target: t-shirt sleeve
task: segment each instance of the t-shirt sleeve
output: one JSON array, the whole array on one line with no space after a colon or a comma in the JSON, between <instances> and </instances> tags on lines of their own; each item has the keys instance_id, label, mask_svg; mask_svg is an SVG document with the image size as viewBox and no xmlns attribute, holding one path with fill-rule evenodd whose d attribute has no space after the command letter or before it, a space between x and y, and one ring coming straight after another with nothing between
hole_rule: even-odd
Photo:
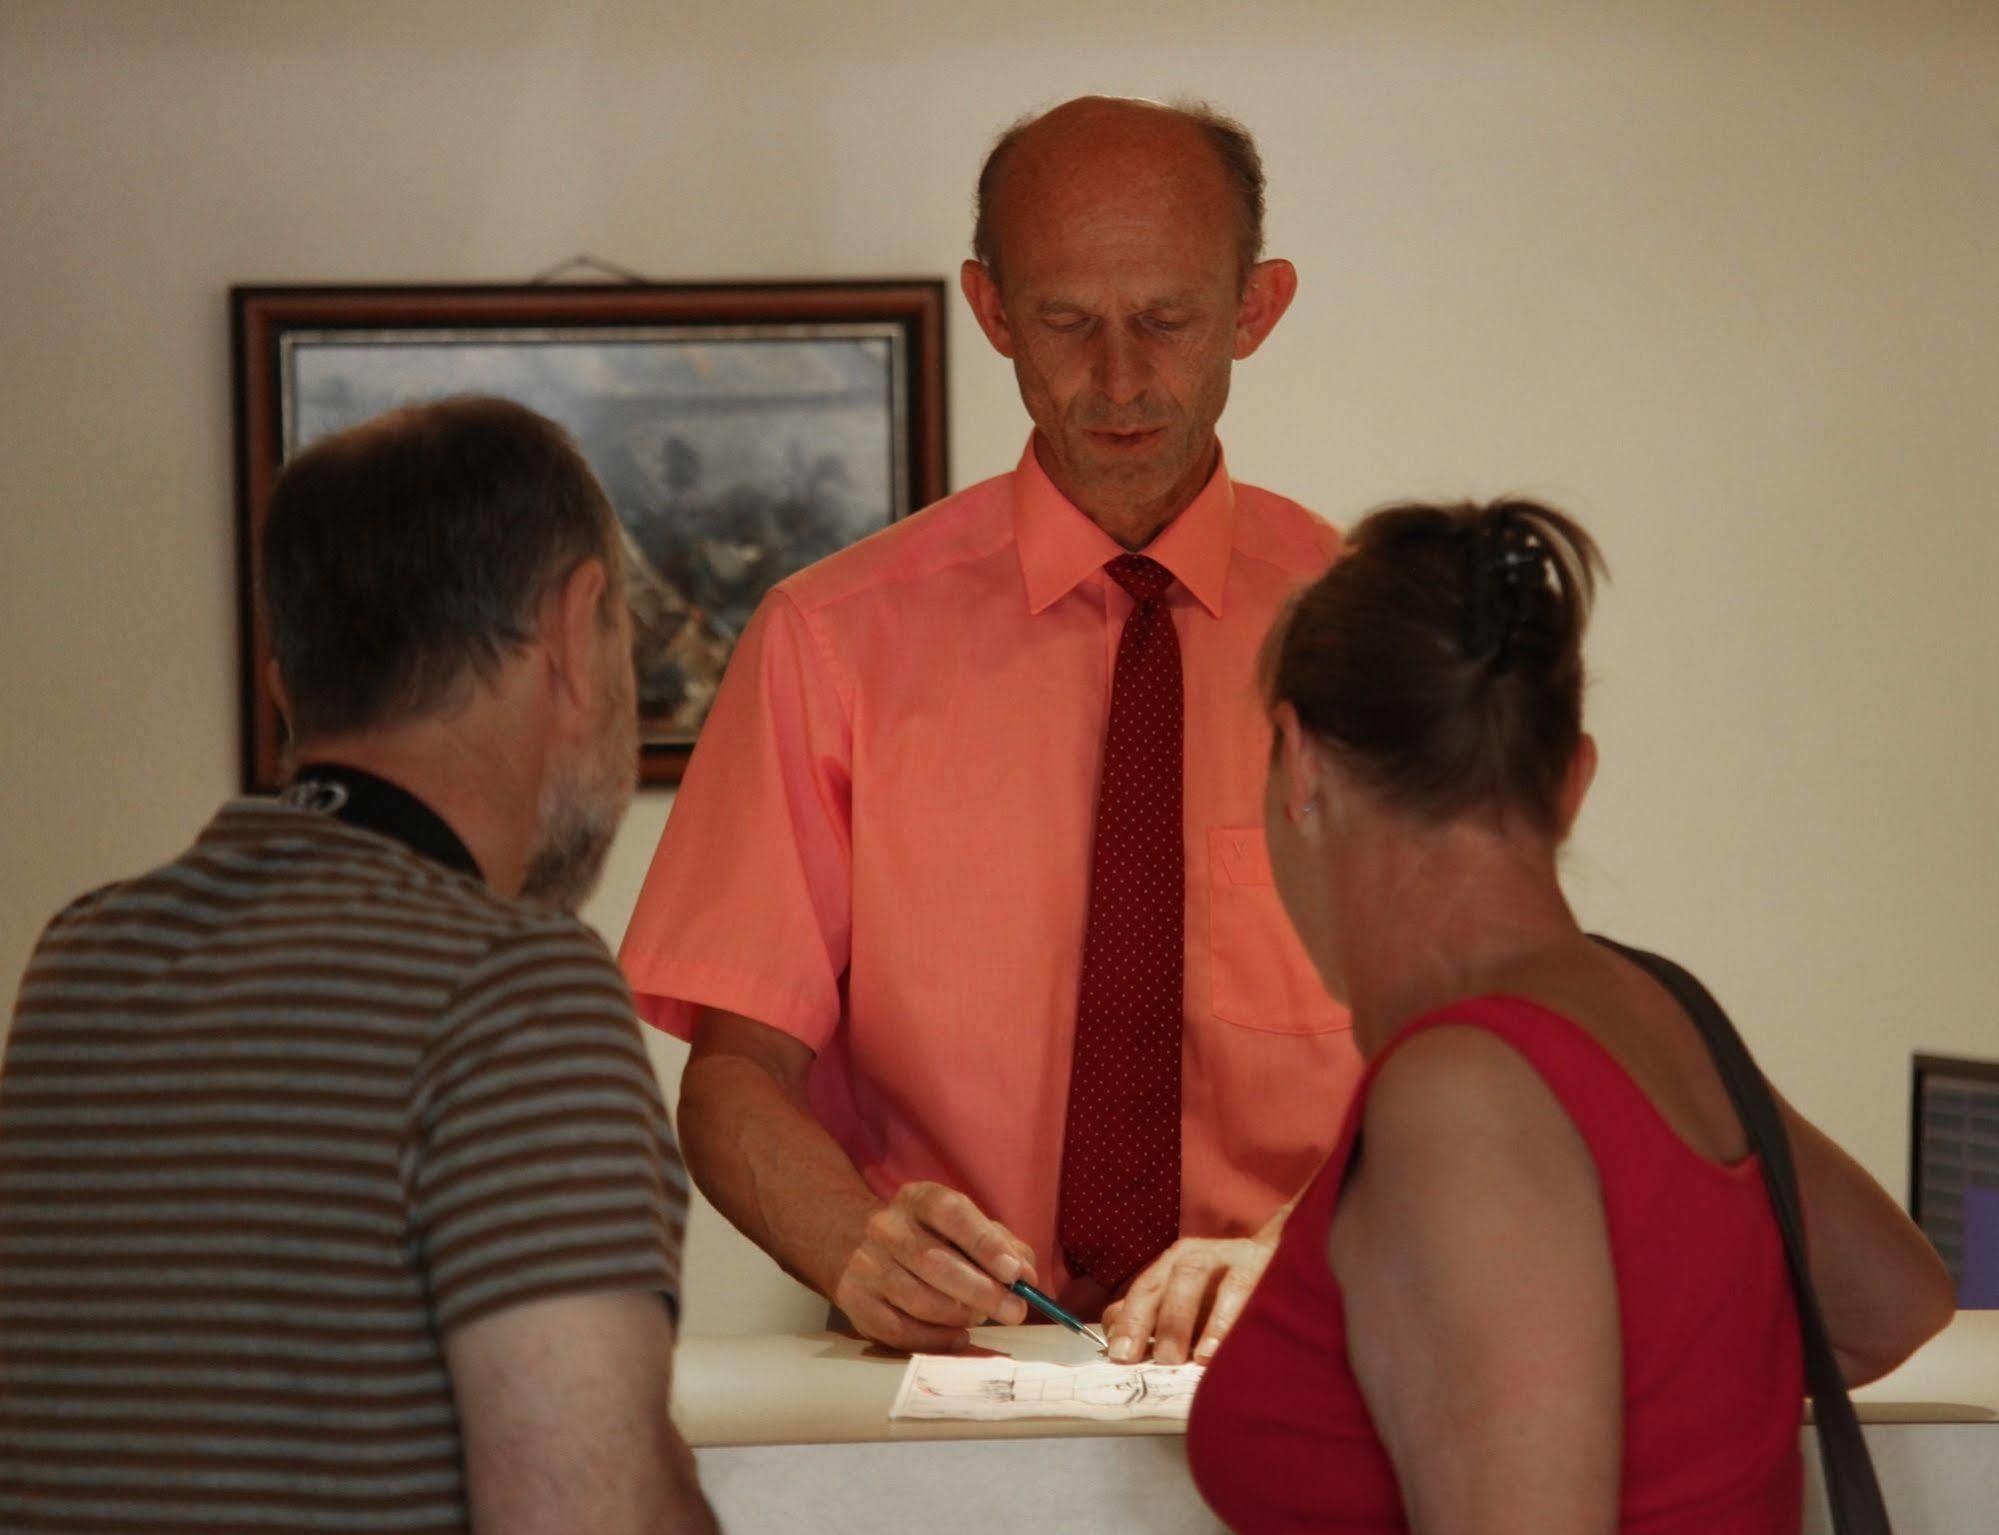
<instances>
[{"instance_id":1,"label":"t-shirt sleeve","mask_svg":"<svg viewBox=\"0 0 1999 1535\"><path fill-rule=\"evenodd\" d=\"M493 1311L555 1295L614 1290L654 1290L676 1309L689 1184L623 980L601 942L579 923L553 918L504 938L474 967L441 1019L415 1083L403 1173L419 1255L439 1334Z\"/></svg>"},{"instance_id":2,"label":"t-shirt sleeve","mask_svg":"<svg viewBox=\"0 0 1999 1535\"><path fill-rule=\"evenodd\" d=\"M840 986L848 965L851 912L851 686L818 632L782 587L766 598L739 641L679 791L623 942L620 958L644 1020L686 1039L699 1005L734 1012L788 1033L816 1050L831 1036L840 1019Z\"/></svg>"}]
</instances>

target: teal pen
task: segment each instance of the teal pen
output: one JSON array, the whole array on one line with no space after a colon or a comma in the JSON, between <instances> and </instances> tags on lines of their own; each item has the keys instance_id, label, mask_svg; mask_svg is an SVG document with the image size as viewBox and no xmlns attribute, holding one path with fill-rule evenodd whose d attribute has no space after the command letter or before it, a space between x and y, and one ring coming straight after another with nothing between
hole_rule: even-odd
<instances>
[{"instance_id":1,"label":"teal pen","mask_svg":"<svg viewBox=\"0 0 1999 1535\"><path fill-rule=\"evenodd\" d=\"M1017 1280L1008 1288L1043 1315L1091 1341L1102 1352L1108 1355L1108 1343L1100 1333L1058 1305L1053 1299L1022 1280Z\"/></svg>"}]
</instances>

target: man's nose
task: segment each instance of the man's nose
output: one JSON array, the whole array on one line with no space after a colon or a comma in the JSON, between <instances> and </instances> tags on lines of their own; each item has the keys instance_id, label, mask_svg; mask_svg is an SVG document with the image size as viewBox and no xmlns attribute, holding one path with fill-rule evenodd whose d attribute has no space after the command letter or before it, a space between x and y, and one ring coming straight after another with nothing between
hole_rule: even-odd
<instances>
[{"instance_id":1,"label":"man's nose","mask_svg":"<svg viewBox=\"0 0 1999 1535\"><path fill-rule=\"evenodd\" d=\"M1105 326L1100 334L1095 367L1095 383L1099 392L1115 405L1128 405L1142 396L1148 386L1151 370L1140 341L1124 332L1121 327Z\"/></svg>"}]
</instances>

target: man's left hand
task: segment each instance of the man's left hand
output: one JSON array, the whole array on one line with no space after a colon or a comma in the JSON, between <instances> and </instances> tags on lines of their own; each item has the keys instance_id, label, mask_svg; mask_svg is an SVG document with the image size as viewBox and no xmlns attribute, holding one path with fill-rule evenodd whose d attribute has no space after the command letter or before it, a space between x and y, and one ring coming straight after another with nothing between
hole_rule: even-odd
<instances>
[{"instance_id":1,"label":"man's left hand","mask_svg":"<svg viewBox=\"0 0 1999 1535\"><path fill-rule=\"evenodd\" d=\"M1239 1316L1275 1249L1278 1230L1268 1229L1250 1238L1181 1238L1136 1278L1123 1297L1106 1308L1103 1317L1113 1362L1130 1363L1144 1359L1148 1350L1160 1364L1175 1365L1191 1358L1205 1364Z\"/></svg>"}]
</instances>

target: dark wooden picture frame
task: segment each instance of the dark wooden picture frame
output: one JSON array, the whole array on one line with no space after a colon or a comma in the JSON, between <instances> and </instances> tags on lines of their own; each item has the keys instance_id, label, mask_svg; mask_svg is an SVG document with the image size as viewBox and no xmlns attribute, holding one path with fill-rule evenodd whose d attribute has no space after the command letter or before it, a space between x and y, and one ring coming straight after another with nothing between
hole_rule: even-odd
<instances>
[{"instance_id":1,"label":"dark wooden picture frame","mask_svg":"<svg viewBox=\"0 0 1999 1535\"><path fill-rule=\"evenodd\" d=\"M677 783L740 625L775 580L947 492L943 281L929 278L873 281L491 286L240 286L230 290L236 436L244 785L253 792L277 788L283 771L283 723L264 681L271 650L258 618L256 584L264 510L285 457L320 436L397 404L454 393L495 393L517 399L568 426L606 486L627 536L641 707L641 782Z\"/></svg>"}]
</instances>

